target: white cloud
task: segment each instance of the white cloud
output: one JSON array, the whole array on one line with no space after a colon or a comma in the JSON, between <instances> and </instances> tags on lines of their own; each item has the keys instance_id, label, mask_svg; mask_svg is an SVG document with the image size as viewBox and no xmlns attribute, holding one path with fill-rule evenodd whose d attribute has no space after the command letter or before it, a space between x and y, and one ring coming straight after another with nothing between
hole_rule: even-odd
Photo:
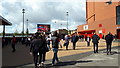
<instances>
[{"instance_id":1,"label":"white cloud","mask_svg":"<svg viewBox=\"0 0 120 68\"><path fill-rule=\"evenodd\" d=\"M78 28L75 26L85 23L85 15L86 17L85 12L86 11L85 4L85 0L84 1L78 0L74 1L76 0L21 0L23 1L19 0L13 0L7 1L9 0L4 0L4 2L3 0L1 4L0 2L0 8L2 8L0 14L1 15L8 20L14 25L7 27L7 32L13 32L17 29L20 33L22 30L22 19L23 21L22 14L23 16L22 11L23 7L25 10L25 32L26 30L26 19L28 19L30 32L34 33L35 31L36 33L37 23L41 24L39 23L50 23L51 25L51 30L54 30L60 28L66 28L67 19L66 12L67 10L69 13L68 20L70 29L74 29ZM57 22L55 25L54 20L57 20ZM1 32L3 30L1 29L0 29ZM11 1L13 2L10 2ZM9 29L10 28L12 29Z\"/></svg>"},{"instance_id":2,"label":"white cloud","mask_svg":"<svg viewBox=\"0 0 120 68\"><path fill-rule=\"evenodd\" d=\"M2 33L3 31L3 26L0 26L0 29Z\"/></svg>"}]
</instances>

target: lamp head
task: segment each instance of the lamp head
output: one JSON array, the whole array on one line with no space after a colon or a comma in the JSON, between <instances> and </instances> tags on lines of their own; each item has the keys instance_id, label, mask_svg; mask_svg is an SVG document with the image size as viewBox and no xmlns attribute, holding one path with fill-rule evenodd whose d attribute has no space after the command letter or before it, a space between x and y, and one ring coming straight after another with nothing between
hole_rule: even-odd
<instances>
[{"instance_id":1,"label":"lamp head","mask_svg":"<svg viewBox=\"0 0 120 68\"><path fill-rule=\"evenodd\" d=\"M111 0L104 3L106 3L108 5L112 4L112 1Z\"/></svg>"}]
</instances>

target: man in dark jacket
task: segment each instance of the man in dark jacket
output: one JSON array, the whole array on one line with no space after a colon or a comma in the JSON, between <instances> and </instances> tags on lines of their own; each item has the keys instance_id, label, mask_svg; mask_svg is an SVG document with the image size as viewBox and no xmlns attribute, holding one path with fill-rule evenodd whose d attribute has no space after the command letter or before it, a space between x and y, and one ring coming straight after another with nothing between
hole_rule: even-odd
<instances>
[{"instance_id":1,"label":"man in dark jacket","mask_svg":"<svg viewBox=\"0 0 120 68\"><path fill-rule=\"evenodd\" d=\"M71 40L71 41L73 44L73 50L75 50L76 44L77 40L78 42L79 36L78 38L77 33L75 33Z\"/></svg>"},{"instance_id":2,"label":"man in dark jacket","mask_svg":"<svg viewBox=\"0 0 120 68\"><path fill-rule=\"evenodd\" d=\"M38 36L40 37L36 36L33 38L36 38L32 40L30 50L30 54L32 54L34 58L35 68L39 67L37 65L38 61L38 57L41 57L39 59L39 65L42 64L41 62L43 58L43 63L45 60L46 49L47 45L46 42L43 38L42 36ZM39 55L40 56L38 56L38 55Z\"/></svg>"},{"instance_id":3,"label":"man in dark jacket","mask_svg":"<svg viewBox=\"0 0 120 68\"><path fill-rule=\"evenodd\" d=\"M94 46L93 45L94 49L94 53L98 53L98 45L100 37L95 33L94 34L92 37L92 41Z\"/></svg>"},{"instance_id":4,"label":"man in dark jacket","mask_svg":"<svg viewBox=\"0 0 120 68\"><path fill-rule=\"evenodd\" d=\"M111 46L113 39L113 35L109 32L105 37L107 49L107 56L109 52L110 54L111 52Z\"/></svg>"}]
</instances>

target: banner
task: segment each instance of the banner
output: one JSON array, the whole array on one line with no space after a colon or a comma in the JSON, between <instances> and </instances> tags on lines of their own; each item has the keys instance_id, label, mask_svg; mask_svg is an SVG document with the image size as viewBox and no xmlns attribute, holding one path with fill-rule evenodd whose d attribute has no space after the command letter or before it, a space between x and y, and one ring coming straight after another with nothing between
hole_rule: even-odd
<instances>
[{"instance_id":1,"label":"banner","mask_svg":"<svg viewBox=\"0 0 120 68\"><path fill-rule=\"evenodd\" d=\"M40 32L50 32L50 25L48 24L37 24L37 31Z\"/></svg>"}]
</instances>

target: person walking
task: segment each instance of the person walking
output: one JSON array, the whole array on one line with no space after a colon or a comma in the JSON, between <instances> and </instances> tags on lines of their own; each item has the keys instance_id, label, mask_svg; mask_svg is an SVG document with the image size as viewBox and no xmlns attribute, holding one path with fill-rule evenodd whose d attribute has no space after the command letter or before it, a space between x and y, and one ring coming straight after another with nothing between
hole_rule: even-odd
<instances>
[{"instance_id":1,"label":"person walking","mask_svg":"<svg viewBox=\"0 0 120 68\"><path fill-rule=\"evenodd\" d=\"M98 53L98 45L100 37L95 33L94 34L92 37L92 40L94 49L94 53Z\"/></svg>"},{"instance_id":2,"label":"person walking","mask_svg":"<svg viewBox=\"0 0 120 68\"><path fill-rule=\"evenodd\" d=\"M79 36L78 38L77 33L75 33L71 40L71 41L73 44L73 50L75 50L76 44L77 40L78 42Z\"/></svg>"},{"instance_id":3,"label":"person walking","mask_svg":"<svg viewBox=\"0 0 120 68\"><path fill-rule=\"evenodd\" d=\"M87 46L90 46L90 42L91 40L90 36L87 36L85 39L87 43Z\"/></svg>"},{"instance_id":4,"label":"person walking","mask_svg":"<svg viewBox=\"0 0 120 68\"><path fill-rule=\"evenodd\" d=\"M66 35L65 38L64 46L66 46L66 50L68 50L69 41L70 39L69 35Z\"/></svg>"},{"instance_id":5,"label":"person walking","mask_svg":"<svg viewBox=\"0 0 120 68\"><path fill-rule=\"evenodd\" d=\"M46 52L47 45L45 39L44 40L42 35L38 36L39 35L35 36L34 37L34 38L31 43L30 50L30 54L33 55L34 59L35 68L38 68L38 65L41 66L41 64L43 64L45 60L45 56L47 51ZM39 58L39 63L38 61ZM37 64L38 62L39 64Z\"/></svg>"},{"instance_id":6,"label":"person walking","mask_svg":"<svg viewBox=\"0 0 120 68\"><path fill-rule=\"evenodd\" d=\"M54 53L54 55L52 61L52 65L55 65L55 61L56 59L57 63L59 62L58 55L57 56L59 45L59 39L57 31L56 30L53 34L52 38L51 36L52 44L52 49Z\"/></svg>"},{"instance_id":7,"label":"person walking","mask_svg":"<svg viewBox=\"0 0 120 68\"><path fill-rule=\"evenodd\" d=\"M25 43L27 47L29 45L29 41L27 36L25 39Z\"/></svg>"},{"instance_id":8,"label":"person walking","mask_svg":"<svg viewBox=\"0 0 120 68\"><path fill-rule=\"evenodd\" d=\"M16 40L15 36L13 36L12 41L12 50L13 48L12 52L15 52L16 50L15 46L16 42Z\"/></svg>"},{"instance_id":9,"label":"person walking","mask_svg":"<svg viewBox=\"0 0 120 68\"><path fill-rule=\"evenodd\" d=\"M46 52L50 51L49 50L49 49L47 45L46 36L44 34L39 36L42 36L40 37L42 40L43 41L43 45L40 47L39 54L40 57L39 66L44 66L44 63L46 59L45 60L46 56Z\"/></svg>"},{"instance_id":10,"label":"person walking","mask_svg":"<svg viewBox=\"0 0 120 68\"><path fill-rule=\"evenodd\" d=\"M109 32L108 33L105 37L106 43L106 45L107 49L106 47L107 51L107 56L110 52L111 55L111 48L113 39L113 35Z\"/></svg>"},{"instance_id":11,"label":"person walking","mask_svg":"<svg viewBox=\"0 0 120 68\"><path fill-rule=\"evenodd\" d=\"M117 39L117 34L113 35L113 37L116 41Z\"/></svg>"},{"instance_id":12,"label":"person walking","mask_svg":"<svg viewBox=\"0 0 120 68\"><path fill-rule=\"evenodd\" d=\"M50 44L50 40L51 40L50 36L46 36L47 46L50 51L51 49Z\"/></svg>"},{"instance_id":13,"label":"person walking","mask_svg":"<svg viewBox=\"0 0 120 68\"><path fill-rule=\"evenodd\" d=\"M2 47L6 46L5 45L5 37L2 37Z\"/></svg>"}]
</instances>

